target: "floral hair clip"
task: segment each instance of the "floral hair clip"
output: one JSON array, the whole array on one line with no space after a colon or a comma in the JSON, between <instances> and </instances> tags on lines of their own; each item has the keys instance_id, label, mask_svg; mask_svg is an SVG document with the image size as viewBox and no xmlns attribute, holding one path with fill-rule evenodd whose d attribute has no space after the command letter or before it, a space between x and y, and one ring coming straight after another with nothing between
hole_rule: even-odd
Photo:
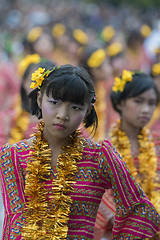
<instances>
[{"instance_id":1,"label":"floral hair clip","mask_svg":"<svg viewBox=\"0 0 160 240\"><path fill-rule=\"evenodd\" d=\"M153 65L152 68L152 75L155 76L156 76L160 75L160 63L157 63Z\"/></svg>"},{"instance_id":2,"label":"floral hair clip","mask_svg":"<svg viewBox=\"0 0 160 240\"><path fill-rule=\"evenodd\" d=\"M121 79L120 77L116 77L115 80L114 84L112 88L113 93L114 92L119 92L117 91L123 92L125 86L127 82L131 82L132 80L132 76L134 73L130 71L124 70L123 69L123 73Z\"/></svg>"},{"instance_id":3,"label":"floral hair clip","mask_svg":"<svg viewBox=\"0 0 160 240\"><path fill-rule=\"evenodd\" d=\"M38 70L36 70L33 74L32 72L32 76L31 78L32 82L30 86L30 88L36 89L34 88L38 87L38 89L40 89L44 80L45 77L48 77L49 74L56 69L60 68L60 66L56 66L58 67L55 67L51 70L49 70L45 71L45 68L38 68Z\"/></svg>"}]
</instances>

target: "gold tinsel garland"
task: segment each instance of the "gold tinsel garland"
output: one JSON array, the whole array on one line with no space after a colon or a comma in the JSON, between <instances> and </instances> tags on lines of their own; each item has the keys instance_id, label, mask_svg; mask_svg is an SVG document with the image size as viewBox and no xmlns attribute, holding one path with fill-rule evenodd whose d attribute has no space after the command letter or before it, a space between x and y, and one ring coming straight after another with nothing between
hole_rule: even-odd
<instances>
[{"instance_id":1,"label":"gold tinsel garland","mask_svg":"<svg viewBox=\"0 0 160 240\"><path fill-rule=\"evenodd\" d=\"M160 197L160 193L158 189L159 188L156 182L157 182L157 173L156 175L157 167L157 162L156 151L155 151L153 139L151 137L149 130L144 127L138 136L139 150L138 159L139 163L139 167L138 172L134 164L134 159L131 153L131 145L128 138L125 133L125 132L121 130L121 121L117 121L117 125L113 127L110 132L111 140L112 143L117 149L128 166L131 172L132 176L134 176L137 181L153 204L157 209L160 213L160 206L159 201Z\"/></svg>"},{"instance_id":2,"label":"gold tinsel garland","mask_svg":"<svg viewBox=\"0 0 160 240\"><path fill-rule=\"evenodd\" d=\"M31 160L28 164L26 169L27 173L25 187L25 194L28 200L25 214L26 220L26 224L23 228L22 235L24 240L53 240L66 239L68 231L68 227L67 225L69 218L70 211L70 207L72 200L69 194L73 189L72 184L76 183L75 182L75 176L77 169L76 161L82 159L83 145L83 141L79 136L81 132L77 131L71 137L71 142L69 146L62 147L63 153L60 154L57 160L57 169L56 178L53 183L52 191L49 196L48 191L45 187L50 179L51 169L51 150L48 146L48 142L43 138L44 123L42 121L38 126L38 131L33 135L37 138L33 141L34 144L31 151Z\"/></svg>"}]
</instances>

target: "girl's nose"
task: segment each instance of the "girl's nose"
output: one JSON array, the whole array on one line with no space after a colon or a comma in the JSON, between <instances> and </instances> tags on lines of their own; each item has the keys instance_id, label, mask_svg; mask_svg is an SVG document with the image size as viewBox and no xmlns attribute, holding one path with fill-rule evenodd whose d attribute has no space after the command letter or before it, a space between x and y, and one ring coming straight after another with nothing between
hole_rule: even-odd
<instances>
[{"instance_id":1,"label":"girl's nose","mask_svg":"<svg viewBox=\"0 0 160 240\"><path fill-rule=\"evenodd\" d=\"M144 104L143 107L143 112L146 113L150 112L151 108L148 104Z\"/></svg>"},{"instance_id":2,"label":"girl's nose","mask_svg":"<svg viewBox=\"0 0 160 240\"><path fill-rule=\"evenodd\" d=\"M61 106L58 110L57 114L57 118L64 120L69 120L69 111L67 107L63 106Z\"/></svg>"}]
</instances>

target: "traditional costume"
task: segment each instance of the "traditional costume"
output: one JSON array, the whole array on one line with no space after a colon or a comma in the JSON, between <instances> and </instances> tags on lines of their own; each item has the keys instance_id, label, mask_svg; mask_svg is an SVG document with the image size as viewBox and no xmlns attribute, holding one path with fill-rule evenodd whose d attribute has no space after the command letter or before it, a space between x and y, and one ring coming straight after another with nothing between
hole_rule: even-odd
<instances>
[{"instance_id":1,"label":"traditional costume","mask_svg":"<svg viewBox=\"0 0 160 240\"><path fill-rule=\"evenodd\" d=\"M135 240L135 237L142 239L142 238L153 237L159 229L160 218L155 208L149 200L131 175L126 165L113 145L107 140L100 144L81 138L77 130L73 135L69 146L63 147L63 151L59 156L57 160L57 166L52 168L50 164L51 160L51 151L48 147L48 143L43 137L43 124L41 124L38 130L35 134L32 148L25 139L13 145L7 144L1 149L0 159L1 159L0 167L3 199L5 208L5 218L4 225L3 240L13 239L78 239L83 239L88 240L94 238L94 226L98 207L105 189L110 189L112 188L116 205L116 212L113 230L113 239Z\"/></svg>"}]
</instances>

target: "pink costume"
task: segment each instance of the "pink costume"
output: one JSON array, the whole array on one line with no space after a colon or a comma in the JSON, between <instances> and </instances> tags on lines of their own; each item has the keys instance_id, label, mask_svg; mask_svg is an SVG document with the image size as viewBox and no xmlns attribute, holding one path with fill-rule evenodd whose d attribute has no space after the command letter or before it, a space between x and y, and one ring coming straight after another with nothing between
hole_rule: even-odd
<instances>
[{"instance_id":1,"label":"pink costume","mask_svg":"<svg viewBox=\"0 0 160 240\"><path fill-rule=\"evenodd\" d=\"M103 237L109 237L106 239L112 239L112 230L113 222L111 222L111 219L114 219L115 211L115 207L112 190L107 190L103 195L101 203L100 203L97 215L95 226L95 240L99 240ZM160 146L160 135L159 137L159 141L156 141L155 140L155 145L157 152L157 159L158 157L157 166L157 177L159 180L159 185L160 183L160 150L159 152L157 146ZM134 163L137 169L139 168L139 163L138 158L134 158ZM158 140L158 136L157 139ZM154 138L154 135L153 136Z\"/></svg>"},{"instance_id":2,"label":"pink costume","mask_svg":"<svg viewBox=\"0 0 160 240\"><path fill-rule=\"evenodd\" d=\"M78 240L83 239L88 240L94 239L94 228L97 211L104 191L112 188L116 206L116 212L113 230L113 239L116 240L132 240L153 237L159 229L159 222L160 218L156 210L139 186L132 177L126 165L121 159L115 148L111 144L109 141L105 141L101 144L97 144L89 140L84 140L84 149L82 159L77 161L77 166L78 170L76 176L76 182L73 186L74 190L70 193L73 201L71 208L71 212L69 216L68 227L69 225L67 240L74 239ZM0 169L2 185L2 191L5 210L5 218L4 225L3 240L14 239L18 240L21 239L21 233L25 220L23 216L23 213L26 202L26 197L24 194L26 170L27 163L30 161L34 161L29 154L30 148L26 140L25 140L13 145L7 144L1 149L1 158ZM52 170L52 174L46 183L46 187L50 188L52 185L52 181L56 176L56 167Z\"/></svg>"}]
</instances>

